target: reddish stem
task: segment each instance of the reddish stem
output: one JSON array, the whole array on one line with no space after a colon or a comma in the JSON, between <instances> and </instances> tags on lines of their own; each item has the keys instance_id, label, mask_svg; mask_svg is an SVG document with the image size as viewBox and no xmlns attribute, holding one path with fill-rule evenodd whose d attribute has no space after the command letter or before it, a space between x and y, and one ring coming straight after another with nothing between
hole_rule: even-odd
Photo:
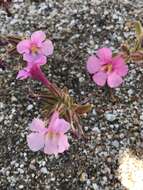
<instances>
[{"instance_id":1,"label":"reddish stem","mask_svg":"<svg viewBox=\"0 0 143 190\"><path fill-rule=\"evenodd\" d=\"M47 79L45 75L42 71L40 67L41 66L33 66L30 71L31 75L34 80L38 80L38 81L42 82L42 84L46 86L52 93L56 95L60 95L59 90Z\"/></svg>"}]
</instances>

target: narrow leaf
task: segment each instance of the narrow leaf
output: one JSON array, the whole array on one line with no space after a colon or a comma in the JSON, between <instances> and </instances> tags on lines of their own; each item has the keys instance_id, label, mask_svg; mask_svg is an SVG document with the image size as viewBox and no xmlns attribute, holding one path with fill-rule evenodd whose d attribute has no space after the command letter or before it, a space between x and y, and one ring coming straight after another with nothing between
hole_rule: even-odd
<instances>
[{"instance_id":1,"label":"narrow leaf","mask_svg":"<svg viewBox=\"0 0 143 190\"><path fill-rule=\"evenodd\" d=\"M141 24L138 20L136 23L135 21L135 29L137 37L138 38L140 38L143 33L143 29Z\"/></svg>"},{"instance_id":2,"label":"narrow leaf","mask_svg":"<svg viewBox=\"0 0 143 190\"><path fill-rule=\"evenodd\" d=\"M75 107L75 112L81 115L88 112L92 109L92 105L90 104L87 104L83 105L78 105L80 106L77 105L76 109Z\"/></svg>"}]
</instances>

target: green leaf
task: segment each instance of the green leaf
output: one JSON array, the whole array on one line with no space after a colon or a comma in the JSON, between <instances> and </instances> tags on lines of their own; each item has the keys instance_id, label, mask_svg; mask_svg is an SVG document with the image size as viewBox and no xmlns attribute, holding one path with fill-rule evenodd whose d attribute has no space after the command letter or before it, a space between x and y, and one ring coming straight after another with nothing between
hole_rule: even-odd
<instances>
[{"instance_id":1,"label":"green leaf","mask_svg":"<svg viewBox=\"0 0 143 190\"><path fill-rule=\"evenodd\" d=\"M137 21L136 23L135 21L135 29L137 38L140 38L143 33L143 28L140 22L141 21Z\"/></svg>"},{"instance_id":2,"label":"green leaf","mask_svg":"<svg viewBox=\"0 0 143 190\"><path fill-rule=\"evenodd\" d=\"M75 112L81 115L88 112L92 109L93 106L90 104L86 104L84 105L77 105L75 109Z\"/></svg>"}]
</instances>

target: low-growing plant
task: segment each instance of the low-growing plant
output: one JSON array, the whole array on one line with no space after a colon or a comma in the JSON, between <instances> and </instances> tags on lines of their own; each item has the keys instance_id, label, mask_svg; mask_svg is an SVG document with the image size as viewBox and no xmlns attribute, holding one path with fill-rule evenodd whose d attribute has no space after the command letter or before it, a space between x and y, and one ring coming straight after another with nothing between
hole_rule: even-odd
<instances>
[{"instance_id":1,"label":"low-growing plant","mask_svg":"<svg viewBox=\"0 0 143 190\"><path fill-rule=\"evenodd\" d=\"M91 110L92 106L90 103L81 104L75 101L74 97L71 97L66 86L62 89L52 82L48 80L43 71L42 70L43 65L47 64L47 59L53 54L54 48L52 41L48 39L43 31L36 31L30 36L32 37L22 39L18 37L9 36L5 37L0 36L0 46L7 47L6 54L19 53L19 56L22 56L22 60L26 66L19 71L16 78L22 80L29 78L38 81L47 89L38 93L34 93L32 89L30 92L30 96L37 99L41 101L43 105L42 112L42 116L44 120L38 118L34 118L29 126L31 133L27 136L27 140L29 148L33 151L41 150L48 154L56 154L61 153L69 149L69 144L67 134L68 131L72 131L76 136L84 136L84 132L83 128L81 124L81 119ZM112 52L110 48L104 47L97 50L96 54L89 56L86 64L86 68L92 77L92 79L97 85L102 87L106 85L109 88L114 88L118 87L123 83L123 79L127 74L129 69L127 63L132 62L139 62L143 60L143 30L142 26L140 22L135 22L134 25L136 34L135 39L132 43L126 42L122 44L120 50L116 53ZM5 56L3 55L0 60L0 64L1 68L5 68L4 63Z\"/></svg>"}]
</instances>

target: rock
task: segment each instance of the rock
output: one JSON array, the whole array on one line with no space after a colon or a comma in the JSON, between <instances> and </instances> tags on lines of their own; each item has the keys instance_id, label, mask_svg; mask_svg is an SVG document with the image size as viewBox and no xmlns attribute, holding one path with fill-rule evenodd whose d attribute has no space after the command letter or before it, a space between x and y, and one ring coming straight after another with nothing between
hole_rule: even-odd
<instances>
[{"instance_id":1,"label":"rock","mask_svg":"<svg viewBox=\"0 0 143 190\"><path fill-rule=\"evenodd\" d=\"M99 189L96 183L93 183L92 186L94 190L99 190Z\"/></svg>"},{"instance_id":2,"label":"rock","mask_svg":"<svg viewBox=\"0 0 143 190\"><path fill-rule=\"evenodd\" d=\"M140 115L140 120L142 120L143 122L143 114Z\"/></svg>"},{"instance_id":3,"label":"rock","mask_svg":"<svg viewBox=\"0 0 143 190\"><path fill-rule=\"evenodd\" d=\"M133 90L131 89L130 90L129 88L128 93L130 97L133 93Z\"/></svg>"},{"instance_id":4,"label":"rock","mask_svg":"<svg viewBox=\"0 0 143 190\"><path fill-rule=\"evenodd\" d=\"M23 189L24 187L24 185L19 185L19 189Z\"/></svg>"},{"instance_id":5,"label":"rock","mask_svg":"<svg viewBox=\"0 0 143 190\"><path fill-rule=\"evenodd\" d=\"M11 97L11 102L16 102L17 100L18 99L14 96Z\"/></svg>"},{"instance_id":6,"label":"rock","mask_svg":"<svg viewBox=\"0 0 143 190\"><path fill-rule=\"evenodd\" d=\"M112 122L116 120L116 115L112 113L107 112L106 114L105 112L105 117L107 120L108 121Z\"/></svg>"},{"instance_id":7,"label":"rock","mask_svg":"<svg viewBox=\"0 0 143 190\"><path fill-rule=\"evenodd\" d=\"M40 169L41 173L46 174L48 174L48 171L46 167L43 167Z\"/></svg>"},{"instance_id":8,"label":"rock","mask_svg":"<svg viewBox=\"0 0 143 190\"><path fill-rule=\"evenodd\" d=\"M86 181L88 177L87 173L83 172L80 177L80 181L82 182Z\"/></svg>"},{"instance_id":9,"label":"rock","mask_svg":"<svg viewBox=\"0 0 143 190\"><path fill-rule=\"evenodd\" d=\"M117 148L119 147L119 142L116 140L112 142L112 145Z\"/></svg>"},{"instance_id":10,"label":"rock","mask_svg":"<svg viewBox=\"0 0 143 190\"><path fill-rule=\"evenodd\" d=\"M0 116L0 121L1 123L4 119L4 115Z\"/></svg>"},{"instance_id":11,"label":"rock","mask_svg":"<svg viewBox=\"0 0 143 190\"><path fill-rule=\"evenodd\" d=\"M96 126L91 130L94 131L96 133L100 133L101 132L100 129Z\"/></svg>"},{"instance_id":12,"label":"rock","mask_svg":"<svg viewBox=\"0 0 143 190\"><path fill-rule=\"evenodd\" d=\"M4 107L4 103L2 102L0 102L0 109L3 109Z\"/></svg>"},{"instance_id":13,"label":"rock","mask_svg":"<svg viewBox=\"0 0 143 190\"><path fill-rule=\"evenodd\" d=\"M32 108L33 110L33 105L31 103L30 105L28 105L27 109L29 112Z\"/></svg>"}]
</instances>

